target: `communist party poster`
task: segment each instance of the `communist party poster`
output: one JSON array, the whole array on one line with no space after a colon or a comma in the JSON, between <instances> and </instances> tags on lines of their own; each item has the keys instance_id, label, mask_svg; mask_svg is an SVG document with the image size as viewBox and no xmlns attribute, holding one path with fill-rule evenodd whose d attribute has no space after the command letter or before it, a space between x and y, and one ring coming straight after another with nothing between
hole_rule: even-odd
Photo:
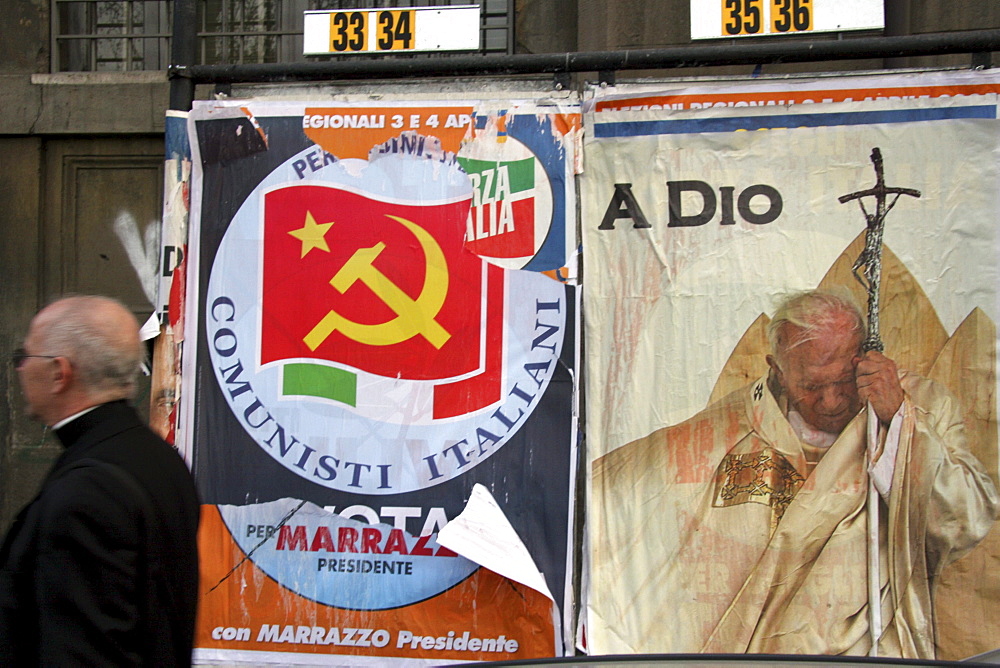
<instances>
[{"instance_id":1,"label":"communist party poster","mask_svg":"<svg viewBox=\"0 0 1000 668\"><path fill-rule=\"evenodd\" d=\"M576 423L577 311L574 177L580 124L578 107L508 99L497 101L392 102L232 101L198 103L187 119L193 166L185 316L184 385L178 434L191 459L204 503L201 535L202 585L195 659L274 662L328 661L332 653L348 664L400 660L429 663L555 656L562 652L571 574ZM472 539L481 533L503 548L481 551Z\"/></svg>"}]
</instances>

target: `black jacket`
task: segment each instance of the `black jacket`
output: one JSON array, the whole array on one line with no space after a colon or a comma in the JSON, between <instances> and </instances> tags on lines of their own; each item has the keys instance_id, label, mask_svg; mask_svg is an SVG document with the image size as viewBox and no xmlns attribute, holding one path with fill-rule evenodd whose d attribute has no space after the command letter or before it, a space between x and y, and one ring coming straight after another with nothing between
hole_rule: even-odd
<instances>
[{"instance_id":1,"label":"black jacket","mask_svg":"<svg viewBox=\"0 0 1000 668\"><path fill-rule=\"evenodd\" d=\"M37 497L20 512L0 548L0 665L95 666L190 666L198 588L197 531L200 507L193 480L179 454L144 425L135 411L124 402L111 402L93 410L55 432L66 448L45 480Z\"/></svg>"}]
</instances>

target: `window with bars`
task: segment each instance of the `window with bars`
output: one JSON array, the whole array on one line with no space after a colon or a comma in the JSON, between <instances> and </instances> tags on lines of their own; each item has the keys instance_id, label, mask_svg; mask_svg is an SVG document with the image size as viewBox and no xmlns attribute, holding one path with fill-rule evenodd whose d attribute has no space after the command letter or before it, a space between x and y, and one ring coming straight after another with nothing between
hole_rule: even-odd
<instances>
[{"instance_id":1,"label":"window with bars","mask_svg":"<svg viewBox=\"0 0 1000 668\"><path fill-rule=\"evenodd\" d=\"M316 59L302 55L303 16L306 10L465 5L480 5L480 53L508 54L513 50L512 0L197 0L197 24L200 64L290 63ZM173 8L173 0L50 0L52 4L52 72L115 72L165 69L169 66Z\"/></svg>"}]
</instances>

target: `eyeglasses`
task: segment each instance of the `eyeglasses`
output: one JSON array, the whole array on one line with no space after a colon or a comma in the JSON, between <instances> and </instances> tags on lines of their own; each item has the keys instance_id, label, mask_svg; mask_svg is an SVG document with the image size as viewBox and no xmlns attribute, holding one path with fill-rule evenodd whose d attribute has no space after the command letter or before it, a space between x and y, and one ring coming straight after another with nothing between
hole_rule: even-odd
<instances>
[{"instance_id":1,"label":"eyeglasses","mask_svg":"<svg viewBox=\"0 0 1000 668\"><path fill-rule=\"evenodd\" d=\"M49 355L39 355L27 354L24 348L19 348L14 350L11 356L12 365L16 368L21 368L27 358L32 358L56 359L61 356Z\"/></svg>"}]
</instances>

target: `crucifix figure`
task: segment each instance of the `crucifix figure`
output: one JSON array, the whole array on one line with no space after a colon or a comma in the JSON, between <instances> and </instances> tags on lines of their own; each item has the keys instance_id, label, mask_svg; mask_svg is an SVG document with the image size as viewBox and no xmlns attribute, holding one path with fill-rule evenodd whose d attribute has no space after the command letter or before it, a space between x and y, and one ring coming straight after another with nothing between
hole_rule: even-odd
<instances>
[{"instance_id":1,"label":"crucifix figure","mask_svg":"<svg viewBox=\"0 0 1000 668\"><path fill-rule=\"evenodd\" d=\"M881 278L881 262L882 246L885 218L901 195L905 195L920 198L921 192L912 188L890 187L885 185L882 156L879 147L874 147L871 156L876 176L876 182L874 187L844 195L837 200L842 203L857 199L866 219L867 227L865 247L853 265L854 276L866 289L868 296L868 329L866 338L863 343L863 349L882 352L884 348L879 331L879 294ZM875 198L875 213L869 213L865 207L863 199L870 196ZM864 267L863 276L859 274L859 268ZM895 196L887 203L890 195Z\"/></svg>"}]
</instances>

